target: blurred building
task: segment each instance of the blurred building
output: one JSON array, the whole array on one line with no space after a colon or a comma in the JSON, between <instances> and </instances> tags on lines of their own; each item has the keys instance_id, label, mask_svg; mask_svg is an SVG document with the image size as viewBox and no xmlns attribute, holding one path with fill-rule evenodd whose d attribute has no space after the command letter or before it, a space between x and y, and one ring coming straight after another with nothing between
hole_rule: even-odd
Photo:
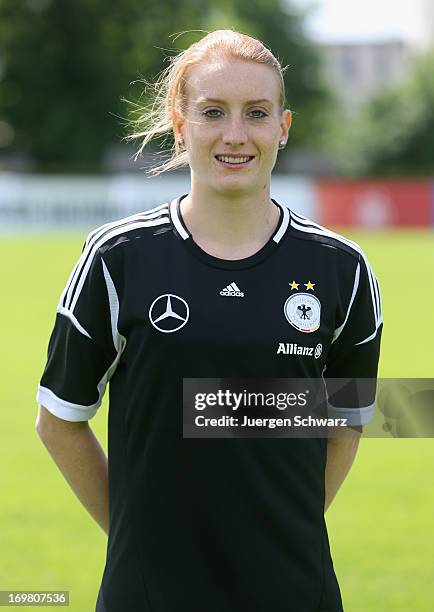
<instances>
[{"instance_id":1,"label":"blurred building","mask_svg":"<svg viewBox=\"0 0 434 612\"><path fill-rule=\"evenodd\" d=\"M375 92L393 85L400 81L408 73L411 57L411 47L402 40L392 39L361 42L337 43L318 43L323 61L325 77L335 93L337 100L341 103L343 111L349 114L355 114L359 109Z\"/></svg>"},{"instance_id":2,"label":"blurred building","mask_svg":"<svg viewBox=\"0 0 434 612\"><path fill-rule=\"evenodd\" d=\"M434 48L434 0L423 0L423 16L424 30L423 34L422 43L423 47L428 48Z\"/></svg>"}]
</instances>

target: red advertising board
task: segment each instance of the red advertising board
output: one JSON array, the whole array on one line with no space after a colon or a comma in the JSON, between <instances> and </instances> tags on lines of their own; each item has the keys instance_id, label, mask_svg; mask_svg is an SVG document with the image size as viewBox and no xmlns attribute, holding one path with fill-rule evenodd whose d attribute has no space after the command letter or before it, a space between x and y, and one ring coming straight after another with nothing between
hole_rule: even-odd
<instances>
[{"instance_id":1,"label":"red advertising board","mask_svg":"<svg viewBox=\"0 0 434 612\"><path fill-rule=\"evenodd\" d=\"M428 181L402 180L344 181L330 180L318 180L316 184L318 211L321 225L330 226L362 226L374 228L393 226L427 226L431 224L431 195L432 183Z\"/></svg>"}]
</instances>

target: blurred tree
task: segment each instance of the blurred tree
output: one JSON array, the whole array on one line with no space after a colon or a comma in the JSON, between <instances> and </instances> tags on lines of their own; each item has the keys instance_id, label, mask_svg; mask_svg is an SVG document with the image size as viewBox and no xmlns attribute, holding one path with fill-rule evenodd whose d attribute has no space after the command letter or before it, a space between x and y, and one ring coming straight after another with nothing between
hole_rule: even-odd
<instances>
[{"instance_id":1,"label":"blurred tree","mask_svg":"<svg viewBox=\"0 0 434 612\"><path fill-rule=\"evenodd\" d=\"M323 149L335 157L336 164L345 175L394 176L423 176L432 175L434 171L434 51L414 58L414 63L409 77L397 86L381 92L372 98L353 119L342 120L341 115L331 116L323 133Z\"/></svg>"},{"instance_id":2,"label":"blurred tree","mask_svg":"<svg viewBox=\"0 0 434 612\"><path fill-rule=\"evenodd\" d=\"M302 17L278 0L221 0L218 4L209 0L184 0L181 4L175 0L71 0L0 0L0 147L5 151L25 153L38 164L39 169L52 171L65 170L95 171L108 147L117 143L124 134L119 117L125 117L130 109L122 101L122 96L138 100L140 92L132 93L128 85L143 76L151 80L166 65L164 55L175 53L203 36L203 32L189 32L175 39L170 35L185 30L208 30L225 27L232 27L262 39L284 63L291 64L285 77L290 106L301 113L300 121L294 117L293 143L303 143L315 134L314 120L316 108L326 99L319 79L317 57L302 34Z\"/></svg>"}]
</instances>

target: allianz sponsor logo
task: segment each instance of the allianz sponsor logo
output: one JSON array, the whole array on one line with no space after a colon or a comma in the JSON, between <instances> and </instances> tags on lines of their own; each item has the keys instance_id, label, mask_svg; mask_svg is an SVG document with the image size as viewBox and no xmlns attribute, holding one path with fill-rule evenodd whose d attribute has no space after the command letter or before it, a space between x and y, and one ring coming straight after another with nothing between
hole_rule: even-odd
<instances>
[{"instance_id":1,"label":"allianz sponsor logo","mask_svg":"<svg viewBox=\"0 0 434 612\"><path fill-rule=\"evenodd\" d=\"M276 354L293 355L308 356L313 356L316 360L321 356L322 352L322 344L318 344L314 347L302 346L295 343L284 343L280 342L278 346Z\"/></svg>"}]
</instances>

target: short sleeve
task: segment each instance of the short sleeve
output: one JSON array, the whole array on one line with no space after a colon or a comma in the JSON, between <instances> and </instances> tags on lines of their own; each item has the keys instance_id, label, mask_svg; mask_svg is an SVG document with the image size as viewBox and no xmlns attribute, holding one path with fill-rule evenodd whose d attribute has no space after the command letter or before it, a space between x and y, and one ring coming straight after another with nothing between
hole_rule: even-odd
<instances>
[{"instance_id":1,"label":"short sleeve","mask_svg":"<svg viewBox=\"0 0 434 612\"><path fill-rule=\"evenodd\" d=\"M101 403L108 382L115 370L126 340L117 331L117 322L119 307L118 299L110 271L92 241L88 237L82 253L69 278L58 304L55 322L49 342L47 362L37 391L37 401L57 417L70 421L85 421L93 417Z\"/></svg>"},{"instance_id":2,"label":"short sleeve","mask_svg":"<svg viewBox=\"0 0 434 612\"><path fill-rule=\"evenodd\" d=\"M350 291L347 290L347 305L344 319L335 330L324 373L328 397L328 411L330 418L342 417L347 419L347 424L351 426L363 425L372 420L375 406L376 386L382 328L382 309L379 283L365 256L361 253L355 266L353 277L353 285Z\"/></svg>"}]
</instances>

